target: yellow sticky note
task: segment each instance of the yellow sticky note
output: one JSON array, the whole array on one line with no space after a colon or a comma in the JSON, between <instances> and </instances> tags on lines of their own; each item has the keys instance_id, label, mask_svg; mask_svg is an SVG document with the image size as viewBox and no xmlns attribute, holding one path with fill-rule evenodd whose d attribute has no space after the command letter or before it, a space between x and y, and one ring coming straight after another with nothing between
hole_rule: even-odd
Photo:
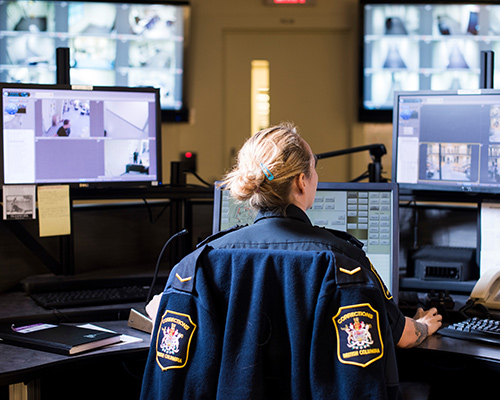
<instances>
[{"instance_id":1,"label":"yellow sticky note","mask_svg":"<svg viewBox=\"0 0 500 400\"><path fill-rule=\"evenodd\" d=\"M39 186L37 191L38 199L39 225L40 237L62 235L68 235L71 233L70 214L70 207L69 186L65 185L58 185L56 186Z\"/></svg>"}]
</instances>

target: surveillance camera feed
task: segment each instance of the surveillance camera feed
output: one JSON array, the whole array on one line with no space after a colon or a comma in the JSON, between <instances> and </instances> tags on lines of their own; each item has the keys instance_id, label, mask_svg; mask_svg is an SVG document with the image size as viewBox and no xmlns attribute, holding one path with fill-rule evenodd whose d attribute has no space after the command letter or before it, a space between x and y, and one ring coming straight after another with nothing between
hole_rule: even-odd
<instances>
[{"instance_id":1,"label":"surveillance camera feed","mask_svg":"<svg viewBox=\"0 0 500 400\"><path fill-rule=\"evenodd\" d=\"M6 83L2 89L3 121L2 120L4 184L43 183L154 182L158 179L157 162L157 106L158 91L154 89L115 88L107 90L73 90L47 85L16 85L7 87Z\"/></svg>"},{"instance_id":2,"label":"surveillance camera feed","mask_svg":"<svg viewBox=\"0 0 500 400\"><path fill-rule=\"evenodd\" d=\"M495 192L500 186L500 90L477 90L473 91L441 92L437 91L401 92L396 93L394 122L395 170L395 181L405 188L419 190L439 190L473 192Z\"/></svg>"},{"instance_id":3,"label":"surveillance camera feed","mask_svg":"<svg viewBox=\"0 0 500 400\"><path fill-rule=\"evenodd\" d=\"M363 52L360 76L362 108L366 110L391 110L393 106L393 95L395 91L426 90L470 90L479 88L481 50L498 52L500 48L500 6L498 2L488 1L476 2L446 1L432 2L419 0L407 1L361 0L361 11L363 22L360 43ZM494 74L497 80L499 71L495 68Z\"/></svg>"},{"instance_id":4,"label":"surveillance camera feed","mask_svg":"<svg viewBox=\"0 0 500 400\"><path fill-rule=\"evenodd\" d=\"M183 56L189 8L184 1L174 4L155 4L151 1L118 3L99 1L36 1L19 0L15 1L0 1L0 82L54 84L56 77L56 48L70 48L70 72L71 84L79 84L99 86L152 86L161 88L161 108L165 110L180 110L183 106Z\"/></svg>"}]
</instances>

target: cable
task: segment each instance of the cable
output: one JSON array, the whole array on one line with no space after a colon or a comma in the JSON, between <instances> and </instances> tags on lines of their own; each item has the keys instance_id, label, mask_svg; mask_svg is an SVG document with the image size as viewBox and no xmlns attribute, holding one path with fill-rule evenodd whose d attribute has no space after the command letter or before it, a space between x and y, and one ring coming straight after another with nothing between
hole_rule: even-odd
<instances>
[{"instance_id":1,"label":"cable","mask_svg":"<svg viewBox=\"0 0 500 400\"><path fill-rule=\"evenodd\" d=\"M414 220L413 227L414 225L413 234L413 248L416 249L418 245L418 236L419 212L418 207L416 201L413 201L413 208L414 214L413 216Z\"/></svg>"},{"instance_id":2,"label":"cable","mask_svg":"<svg viewBox=\"0 0 500 400\"><path fill-rule=\"evenodd\" d=\"M153 218L152 211L148 202L147 203L147 199L143 198L143 202L145 203L149 215L149 219L151 224L155 224L159 219L164 212L170 205L170 203L166 204L164 208L160 211L156 218Z\"/></svg>"},{"instance_id":3,"label":"cable","mask_svg":"<svg viewBox=\"0 0 500 400\"><path fill-rule=\"evenodd\" d=\"M365 172L356 178L353 179L349 182L358 182L369 177L369 173L370 172L366 171Z\"/></svg>"},{"instance_id":4,"label":"cable","mask_svg":"<svg viewBox=\"0 0 500 400\"><path fill-rule=\"evenodd\" d=\"M169 238L163 247L161 251L157 260L156 266L153 278L146 300L146 306L150 301L152 296L152 292L156 281L159 269L160 262L162 258L163 254L168 247L168 246L174 238L184 235L188 233L188 229L182 229L184 230L178 232Z\"/></svg>"},{"instance_id":5,"label":"cable","mask_svg":"<svg viewBox=\"0 0 500 400\"><path fill-rule=\"evenodd\" d=\"M185 170L185 172L191 173L193 175L201 182L208 187L213 187L213 184L211 184L202 179L195 171L189 170Z\"/></svg>"}]
</instances>

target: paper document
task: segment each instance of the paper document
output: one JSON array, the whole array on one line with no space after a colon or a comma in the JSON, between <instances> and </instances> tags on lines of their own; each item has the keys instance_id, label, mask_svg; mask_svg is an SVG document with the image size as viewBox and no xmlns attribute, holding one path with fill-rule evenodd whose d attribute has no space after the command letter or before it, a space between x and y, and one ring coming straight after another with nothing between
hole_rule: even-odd
<instances>
[{"instance_id":1,"label":"paper document","mask_svg":"<svg viewBox=\"0 0 500 400\"><path fill-rule=\"evenodd\" d=\"M480 275L482 276L487 271L492 268L499 270L500 268L500 204L492 203L482 203L480 213Z\"/></svg>"},{"instance_id":2,"label":"paper document","mask_svg":"<svg viewBox=\"0 0 500 400\"><path fill-rule=\"evenodd\" d=\"M38 193L39 225L40 237L62 235L68 235L71 233L70 218L70 210L69 185L58 185L56 186L38 186Z\"/></svg>"},{"instance_id":3,"label":"paper document","mask_svg":"<svg viewBox=\"0 0 500 400\"><path fill-rule=\"evenodd\" d=\"M142 342L142 339L137 337L132 336L123 334L121 334L121 342L114 344L115 345L120 345L138 342ZM79 325L79 327L104 331L107 332L114 332L114 331L98 326L91 324L85 324L83 325Z\"/></svg>"},{"instance_id":4,"label":"paper document","mask_svg":"<svg viewBox=\"0 0 500 400\"><path fill-rule=\"evenodd\" d=\"M4 185L2 189L3 191L3 220L16 220L35 219L35 185Z\"/></svg>"}]
</instances>

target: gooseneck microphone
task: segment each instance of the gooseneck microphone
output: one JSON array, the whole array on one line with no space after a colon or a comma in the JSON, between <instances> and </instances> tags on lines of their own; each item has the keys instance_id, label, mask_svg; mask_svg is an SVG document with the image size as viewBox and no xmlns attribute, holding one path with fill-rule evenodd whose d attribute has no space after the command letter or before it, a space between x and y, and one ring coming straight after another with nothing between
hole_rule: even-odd
<instances>
[{"instance_id":1,"label":"gooseneck microphone","mask_svg":"<svg viewBox=\"0 0 500 400\"><path fill-rule=\"evenodd\" d=\"M144 313L136 310L133 307L130 311L128 322L128 326L143 331L147 333L151 333L153 328L154 321ZM160 263L164 253L167 249L172 240L180 236L184 235L188 233L188 229L184 229L170 237L164 245L161 251L157 260L156 266L153 278L147 297L145 305L147 305L151 300L152 295L154 286L157 278Z\"/></svg>"},{"instance_id":2,"label":"gooseneck microphone","mask_svg":"<svg viewBox=\"0 0 500 400\"><path fill-rule=\"evenodd\" d=\"M158 257L152 283L151 284L146 300L146 306L151 300L153 290L159 271L159 266L164 253L168 247L171 242L176 238L184 235L188 233L188 229L183 229L172 236L167 240L162 249Z\"/></svg>"}]
</instances>

